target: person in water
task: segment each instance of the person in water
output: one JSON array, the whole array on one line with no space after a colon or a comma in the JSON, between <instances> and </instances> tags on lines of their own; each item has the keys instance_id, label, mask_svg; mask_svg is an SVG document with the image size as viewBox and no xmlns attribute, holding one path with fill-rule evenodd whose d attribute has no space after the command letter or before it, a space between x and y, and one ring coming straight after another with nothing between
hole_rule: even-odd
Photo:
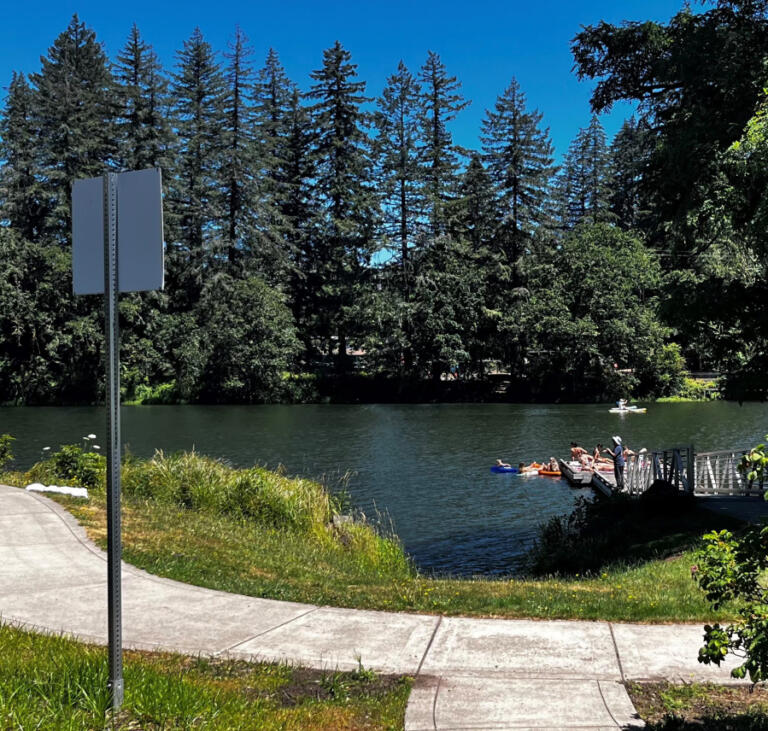
<instances>
[{"instance_id":1,"label":"person in water","mask_svg":"<svg viewBox=\"0 0 768 731\"><path fill-rule=\"evenodd\" d=\"M605 449L603 450L610 455L613 461L614 467L614 474L616 482L616 486L619 491L623 491L624 487L624 471L625 461L621 437L617 435L612 437L613 446L613 450Z\"/></svg>"},{"instance_id":2,"label":"person in water","mask_svg":"<svg viewBox=\"0 0 768 731\"><path fill-rule=\"evenodd\" d=\"M502 461L501 459L497 459L496 462L496 466L499 467L507 468L511 468L511 465Z\"/></svg>"}]
</instances>

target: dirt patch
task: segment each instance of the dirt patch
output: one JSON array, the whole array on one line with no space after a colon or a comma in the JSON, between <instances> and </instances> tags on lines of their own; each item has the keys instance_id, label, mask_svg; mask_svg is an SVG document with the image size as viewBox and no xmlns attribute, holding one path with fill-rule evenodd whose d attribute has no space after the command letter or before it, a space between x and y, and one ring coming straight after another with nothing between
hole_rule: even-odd
<instances>
[{"instance_id":1,"label":"dirt patch","mask_svg":"<svg viewBox=\"0 0 768 731\"><path fill-rule=\"evenodd\" d=\"M729 686L709 684L681 684L663 683L627 683L627 689L638 713L652 731L686 731L690 730L725 731L768 731L768 689L746 685Z\"/></svg>"},{"instance_id":2,"label":"dirt patch","mask_svg":"<svg viewBox=\"0 0 768 731\"><path fill-rule=\"evenodd\" d=\"M265 699L285 708L297 706L307 701L346 701L364 697L382 697L402 684L404 676L392 675L380 675L363 668L353 672L324 671L281 664L249 662L243 660L209 657L191 657L171 654L142 651L128 651L125 658L140 657L143 661L152 663L165 672L189 674L217 687L241 693L250 701Z\"/></svg>"}]
</instances>

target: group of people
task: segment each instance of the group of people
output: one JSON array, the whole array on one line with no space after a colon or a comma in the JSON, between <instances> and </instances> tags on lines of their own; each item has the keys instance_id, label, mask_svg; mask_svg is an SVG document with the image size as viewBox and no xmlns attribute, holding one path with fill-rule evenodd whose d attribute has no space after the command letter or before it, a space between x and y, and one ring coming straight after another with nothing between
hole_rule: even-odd
<instances>
[{"instance_id":1,"label":"group of people","mask_svg":"<svg viewBox=\"0 0 768 731\"><path fill-rule=\"evenodd\" d=\"M592 454L575 442L571 442L571 460L577 462L585 469L589 470L600 469L600 464L612 465L616 481L616 485L619 490L623 489L624 483L624 468L629 457L647 452L645 447L637 453L622 444L622 438L617 435L612 437L612 448L604 448L602 444L597 444ZM607 457L601 456L607 453Z\"/></svg>"},{"instance_id":2,"label":"group of people","mask_svg":"<svg viewBox=\"0 0 768 731\"><path fill-rule=\"evenodd\" d=\"M584 448L575 442L571 442L571 461L579 463L584 470L592 470L599 469L603 466L609 469L612 465L616 481L616 485L619 490L623 489L624 483L624 468L629 457L647 452L645 448L636 453L624 445L620 436L612 436L612 447L608 448L598 443L591 454ZM517 469L518 473L535 472L542 470L559 473L560 469L556 458L551 456L548 462L540 463L534 462L528 465L520 462ZM497 458L497 466L511 468L509 464Z\"/></svg>"}]
</instances>

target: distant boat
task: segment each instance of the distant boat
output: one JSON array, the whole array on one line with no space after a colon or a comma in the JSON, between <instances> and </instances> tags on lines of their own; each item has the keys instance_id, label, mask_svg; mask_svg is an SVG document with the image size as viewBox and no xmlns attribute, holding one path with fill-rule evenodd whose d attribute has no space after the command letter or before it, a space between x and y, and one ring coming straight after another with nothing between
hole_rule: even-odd
<instances>
[{"instance_id":1,"label":"distant boat","mask_svg":"<svg viewBox=\"0 0 768 731\"><path fill-rule=\"evenodd\" d=\"M646 413L647 409L645 407L641 408L634 405L627 405L625 399L620 399L617 403L616 407L609 409L609 413Z\"/></svg>"}]
</instances>

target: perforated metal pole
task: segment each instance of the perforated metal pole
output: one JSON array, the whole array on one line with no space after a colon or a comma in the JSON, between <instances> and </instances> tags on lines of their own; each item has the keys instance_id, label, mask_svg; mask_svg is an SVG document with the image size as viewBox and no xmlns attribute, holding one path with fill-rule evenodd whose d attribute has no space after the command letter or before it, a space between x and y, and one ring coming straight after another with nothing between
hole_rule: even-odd
<instances>
[{"instance_id":1,"label":"perforated metal pole","mask_svg":"<svg viewBox=\"0 0 768 731\"><path fill-rule=\"evenodd\" d=\"M120 481L121 463L119 353L118 299L117 182L117 174L107 172L104 176L104 266L106 393L108 445L107 458L108 601L109 677L108 685L113 709L118 709L122 705L124 694L122 652L121 583L121 485Z\"/></svg>"}]
</instances>

